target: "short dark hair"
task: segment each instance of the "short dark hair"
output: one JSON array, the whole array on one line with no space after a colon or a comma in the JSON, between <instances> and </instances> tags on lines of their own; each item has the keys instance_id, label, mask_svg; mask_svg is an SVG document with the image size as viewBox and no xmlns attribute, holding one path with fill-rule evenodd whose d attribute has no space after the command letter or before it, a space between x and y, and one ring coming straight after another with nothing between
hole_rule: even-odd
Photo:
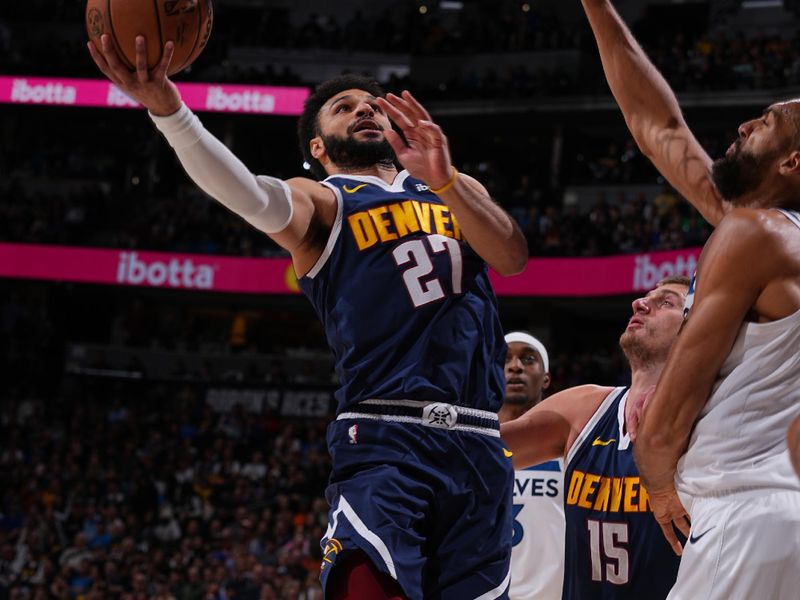
<instances>
[{"instance_id":1,"label":"short dark hair","mask_svg":"<svg viewBox=\"0 0 800 600\"><path fill-rule=\"evenodd\" d=\"M357 89L365 91L376 97L381 97L385 95L384 91L378 82L368 77L350 74L346 74L334 78L322 83L306 101L301 115L298 122L297 131L300 150L304 159L310 166L312 172L317 179L323 179L328 176L321 163L311 155L309 145L311 140L319 134L319 112L323 105L333 96L348 89Z\"/></svg>"}]
</instances>

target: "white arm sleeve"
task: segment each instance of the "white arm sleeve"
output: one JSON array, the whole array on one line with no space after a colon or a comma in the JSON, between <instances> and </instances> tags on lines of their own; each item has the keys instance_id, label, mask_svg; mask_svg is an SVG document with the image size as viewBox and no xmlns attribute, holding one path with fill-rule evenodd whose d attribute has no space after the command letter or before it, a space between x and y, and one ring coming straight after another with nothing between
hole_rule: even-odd
<instances>
[{"instance_id":1,"label":"white arm sleeve","mask_svg":"<svg viewBox=\"0 0 800 600\"><path fill-rule=\"evenodd\" d=\"M293 212L291 190L285 182L277 178L266 176L256 176L221 142L208 131L186 105L182 104L181 108L174 114L164 117L160 117L150 114L152 120L173 148L190 178L204 191L258 229L266 233L276 233L284 229L290 222Z\"/></svg>"}]
</instances>

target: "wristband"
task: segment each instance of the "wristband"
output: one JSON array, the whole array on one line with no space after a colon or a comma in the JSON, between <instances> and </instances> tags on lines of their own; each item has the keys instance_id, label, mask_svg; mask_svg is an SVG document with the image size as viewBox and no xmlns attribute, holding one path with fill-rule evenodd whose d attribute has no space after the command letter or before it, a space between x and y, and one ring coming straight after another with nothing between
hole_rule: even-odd
<instances>
[{"instance_id":1,"label":"wristband","mask_svg":"<svg viewBox=\"0 0 800 600\"><path fill-rule=\"evenodd\" d=\"M429 191L437 195L442 193L453 187L456 181L458 176L458 170L453 166L451 166L453 172L452 175L447 183L443 186L437 189L429 188Z\"/></svg>"}]
</instances>

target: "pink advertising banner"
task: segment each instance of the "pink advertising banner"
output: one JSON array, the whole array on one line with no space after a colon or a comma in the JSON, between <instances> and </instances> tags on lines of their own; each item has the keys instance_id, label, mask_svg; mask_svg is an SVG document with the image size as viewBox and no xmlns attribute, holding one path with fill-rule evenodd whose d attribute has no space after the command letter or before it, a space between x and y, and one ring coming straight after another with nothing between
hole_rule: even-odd
<instances>
[{"instance_id":1,"label":"pink advertising banner","mask_svg":"<svg viewBox=\"0 0 800 600\"><path fill-rule=\"evenodd\" d=\"M296 278L289 259L239 258L137 251L0 243L0 277L149 287L234 293L287 294L299 293ZM599 296L637 293L649 290L662 278L674 275L693 276L701 249L693 248L680 251L586 259L531 259L526 270L519 276L504 278L492 272L492 283L499 296Z\"/></svg>"},{"instance_id":2,"label":"pink advertising banner","mask_svg":"<svg viewBox=\"0 0 800 600\"><path fill-rule=\"evenodd\" d=\"M286 115L301 115L304 102L309 95L309 89L300 87L274 87L205 83L177 83L178 87L186 104L194 111ZM120 108L138 108L141 107L108 81L103 80L0 76L0 103Z\"/></svg>"}]
</instances>

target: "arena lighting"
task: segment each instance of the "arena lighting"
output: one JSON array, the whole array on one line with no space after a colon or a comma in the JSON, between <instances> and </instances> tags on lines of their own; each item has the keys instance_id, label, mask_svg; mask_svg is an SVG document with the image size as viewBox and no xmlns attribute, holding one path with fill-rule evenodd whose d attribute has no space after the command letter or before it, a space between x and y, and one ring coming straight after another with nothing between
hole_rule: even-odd
<instances>
[{"instance_id":1,"label":"arena lighting","mask_svg":"<svg viewBox=\"0 0 800 600\"><path fill-rule=\"evenodd\" d=\"M531 8L530 4L526 2L522 4L521 9L522 11L527 13L528 12L532 9Z\"/></svg>"},{"instance_id":2,"label":"arena lighting","mask_svg":"<svg viewBox=\"0 0 800 600\"><path fill-rule=\"evenodd\" d=\"M462 1L442 0L439 5L440 9L445 10L462 10L464 5Z\"/></svg>"},{"instance_id":3,"label":"arena lighting","mask_svg":"<svg viewBox=\"0 0 800 600\"><path fill-rule=\"evenodd\" d=\"M420 14L427 14L428 10L428 7L424 4L420 6L419 9Z\"/></svg>"}]
</instances>

